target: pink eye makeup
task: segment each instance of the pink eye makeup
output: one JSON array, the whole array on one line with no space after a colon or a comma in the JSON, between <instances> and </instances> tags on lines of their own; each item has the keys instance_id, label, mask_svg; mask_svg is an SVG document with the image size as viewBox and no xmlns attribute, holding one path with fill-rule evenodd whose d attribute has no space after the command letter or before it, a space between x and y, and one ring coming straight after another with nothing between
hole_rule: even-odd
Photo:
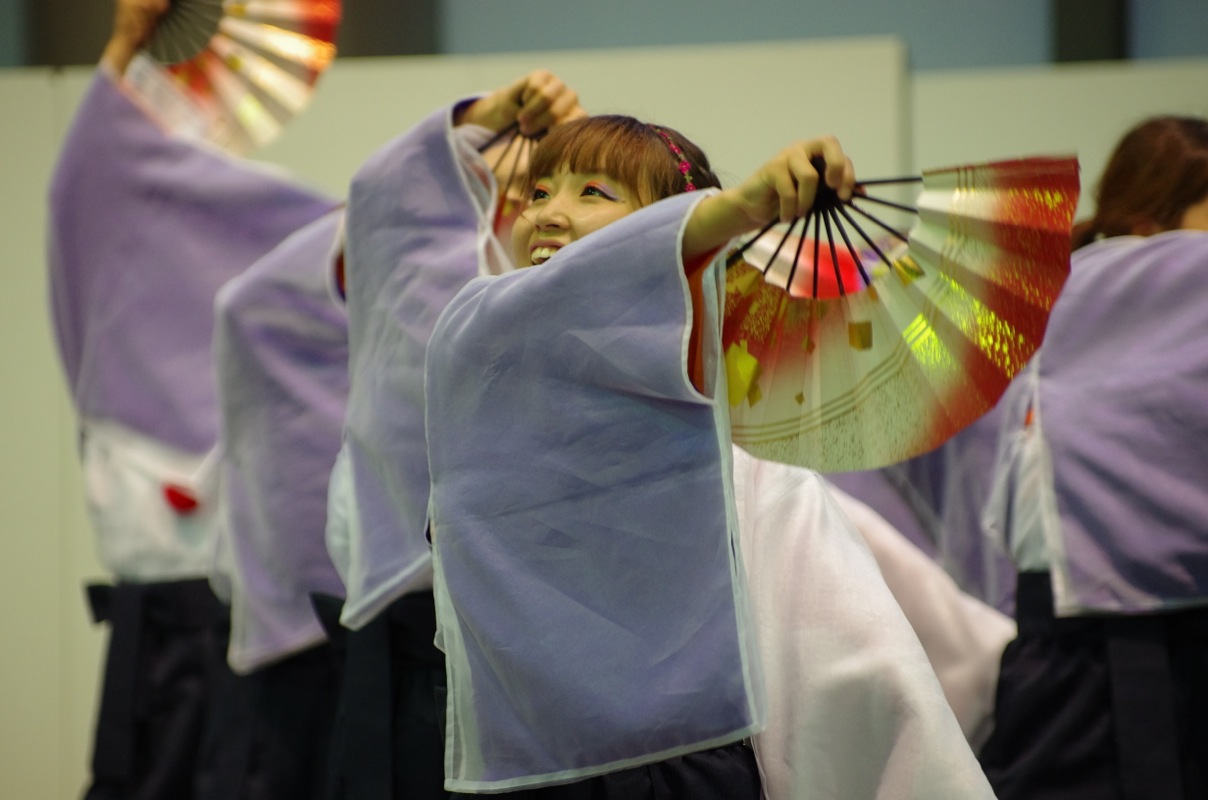
<instances>
[{"instance_id":1,"label":"pink eye makeup","mask_svg":"<svg viewBox=\"0 0 1208 800\"><path fill-rule=\"evenodd\" d=\"M619 193L606 184L599 181L589 181L585 186L583 191L585 194L590 193L595 193L600 195L607 199L614 201L619 200Z\"/></svg>"}]
</instances>

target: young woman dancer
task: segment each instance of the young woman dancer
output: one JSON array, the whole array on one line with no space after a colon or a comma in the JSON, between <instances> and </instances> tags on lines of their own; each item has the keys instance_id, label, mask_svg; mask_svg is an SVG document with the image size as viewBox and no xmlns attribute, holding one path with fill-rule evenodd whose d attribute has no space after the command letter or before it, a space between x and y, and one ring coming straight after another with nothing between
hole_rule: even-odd
<instances>
[{"instance_id":1,"label":"young woman dancer","mask_svg":"<svg viewBox=\"0 0 1208 800\"><path fill-rule=\"evenodd\" d=\"M719 329L725 267L715 256L734 236L807 211L821 179L845 198L855 183L852 166L835 139L821 138L792 144L734 189L720 190L703 152L674 130L615 115L571 121L554 128L537 148L530 165L530 203L512 229L513 259L520 270L470 281L440 314L428 345L425 386L438 637L449 671L445 785L456 792L507 792L533 798L624 797L758 798L759 769L746 741L766 724L759 652L754 646L737 536L739 526ZM945 775L929 787L909 784L916 796L989 796L966 746L966 759L945 759ZM463 108L453 119L499 130L509 123L497 93ZM838 768L811 776L818 796L874 796L876 780L845 786ZM479 250L486 273L498 256L485 213ZM901 704L875 707L869 718L895 731ZM893 746L869 754L874 775L891 772ZM442 191L459 190L465 166L451 169ZM874 671L867 676L844 687L878 686ZM930 702L945 707L932 674ZM524 109L528 90L523 85L512 108ZM948 711L955 742L964 743Z\"/></svg>"}]
</instances>

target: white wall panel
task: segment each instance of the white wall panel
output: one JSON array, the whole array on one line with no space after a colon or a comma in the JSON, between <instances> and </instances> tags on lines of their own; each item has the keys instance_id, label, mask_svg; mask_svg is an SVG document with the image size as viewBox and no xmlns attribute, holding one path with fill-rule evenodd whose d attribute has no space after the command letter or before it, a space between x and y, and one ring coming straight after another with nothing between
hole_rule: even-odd
<instances>
[{"instance_id":1,"label":"white wall panel","mask_svg":"<svg viewBox=\"0 0 1208 800\"><path fill-rule=\"evenodd\" d=\"M1094 185L1119 137L1137 121L1154 114L1183 114L1208 117L1208 59L1100 63L1087 65L921 74L914 78L914 133L917 166L922 168L1040 153L1077 153L1081 162L1083 189L1079 219L1094 212L1091 196Z\"/></svg>"}]
</instances>

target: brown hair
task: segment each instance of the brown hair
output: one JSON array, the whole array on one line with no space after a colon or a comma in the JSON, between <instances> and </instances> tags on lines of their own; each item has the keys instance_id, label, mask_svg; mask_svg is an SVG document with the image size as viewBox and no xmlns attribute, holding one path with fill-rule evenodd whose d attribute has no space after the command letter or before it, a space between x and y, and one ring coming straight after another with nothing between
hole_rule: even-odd
<instances>
[{"instance_id":1,"label":"brown hair","mask_svg":"<svg viewBox=\"0 0 1208 800\"><path fill-rule=\"evenodd\" d=\"M1093 218L1074 226L1071 245L1076 249L1098 238L1133 234L1145 226L1157 226L1159 231L1177 228L1186 209L1208 198L1208 120L1190 117L1162 116L1148 119L1131 129L1118 143L1101 177L1095 194L1097 210Z\"/></svg>"},{"instance_id":2,"label":"brown hair","mask_svg":"<svg viewBox=\"0 0 1208 800\"><path fill-rule=\"evenodd\" d=\"M653 127L634 118L620 115L600 115L572 121L555 127L535 148L529 168L529 190L542 177L551 175L563 168L576 173L603 173L620 181L636 193L643 205L686 191L686 180L679 167L680 158L671 151L668 144ZM698 189L720 186L720 182L711 169L707 157L701 149L677 131L659 126L680 149L689 165L693 184Z\"/></svg>"}]
</instances>

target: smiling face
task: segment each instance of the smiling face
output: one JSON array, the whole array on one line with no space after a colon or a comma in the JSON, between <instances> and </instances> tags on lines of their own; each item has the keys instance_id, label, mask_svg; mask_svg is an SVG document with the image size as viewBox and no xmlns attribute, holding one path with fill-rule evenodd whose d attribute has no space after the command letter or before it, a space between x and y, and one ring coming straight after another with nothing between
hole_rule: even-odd
<instances>
[{"instance_id":1,"label":"smiling face","mask_svg":"<svg viewBox=\"0 0 1208 800\"><path fill-rule=\"evenodd\" d=\"M512 233L513 253L517 266L524 267L544 263L561 248L639 209L642 205L636 192L621 182L601 173L575 173L564 168L535 181L529 206L515 222Z\"/></svg>"},{"instance_id":2,"label":"smiling face","mask_svg":"<svg viewBox=\"0 0 1208 800\"><path fill-rule=\"evenodd\" d=\"M553 127L532 152L529 174L538 178L529 182L528 201L530 205L517 220L512 233L513 251L517 266L525 267L546 261L558 249L646 205L687 190L688 179L681 171L681 162L687 160L695 189L720 186L701 149L670 128L655 128L629 116L604 115L570 121Z\"/></svg>"}]
</instances>

